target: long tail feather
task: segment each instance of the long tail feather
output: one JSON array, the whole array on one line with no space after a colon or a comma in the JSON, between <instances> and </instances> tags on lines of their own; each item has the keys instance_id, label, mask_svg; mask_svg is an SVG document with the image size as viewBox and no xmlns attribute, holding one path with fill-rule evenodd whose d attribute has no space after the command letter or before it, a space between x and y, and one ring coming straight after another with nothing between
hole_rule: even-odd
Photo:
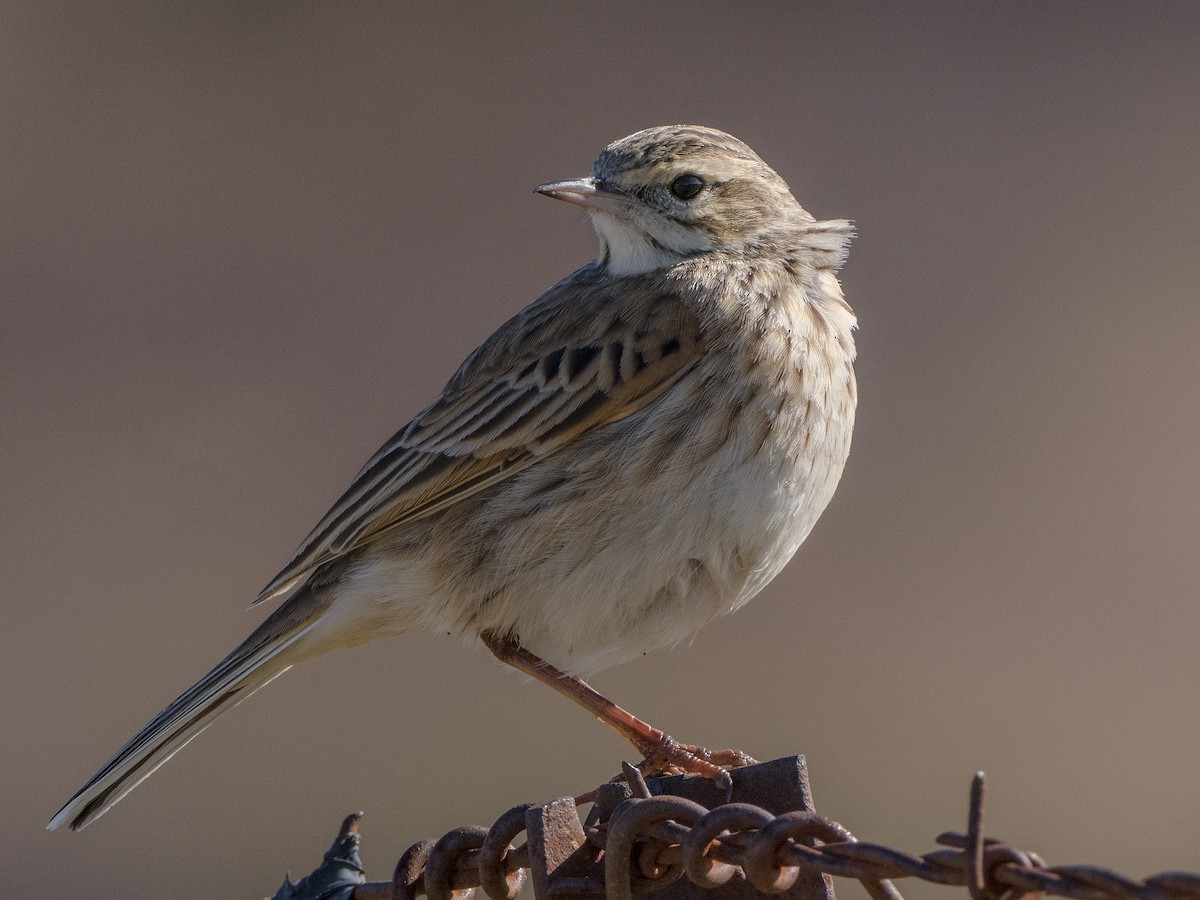
<instances>
[{"instance_id":1,"label":"long tail feather","mask_svg":"<svg viewBox=\"0 0 1200 900\"><path fill-rule=\"evenodd\" d=\"M64 806L46 826L50 831L66 824L73 830L80 830L101 816L216 719L221 713L233 707L289 668L296 659L294 654L286 653L311 627L312 621L280 632L271 625L293 616L279 616L285 609L281 607L264 625L191 688L171 703L125 745Z\"/></svg>"}]
</instances>

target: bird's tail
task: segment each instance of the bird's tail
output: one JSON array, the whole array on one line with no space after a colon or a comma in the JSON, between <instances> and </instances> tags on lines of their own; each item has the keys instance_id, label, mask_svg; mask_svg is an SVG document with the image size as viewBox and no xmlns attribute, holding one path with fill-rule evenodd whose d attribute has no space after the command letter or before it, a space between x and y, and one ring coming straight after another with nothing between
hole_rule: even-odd
<instances>
[{"instance_id":1,"label":"bird's tail","mask_svg":"<svg viewBox=\"0 0 1200 900\"><path fill-rule=\"evenodd\" d=\"M125 745L63 806L46 827L51 830L67 824L71 830L80 830L101 816L217 718L286 670L308 653L297 654L295 645L314 624L312 597L296 595L277 610L251 636L197 683L171 703Z\"/></svg>"}]
</instances>

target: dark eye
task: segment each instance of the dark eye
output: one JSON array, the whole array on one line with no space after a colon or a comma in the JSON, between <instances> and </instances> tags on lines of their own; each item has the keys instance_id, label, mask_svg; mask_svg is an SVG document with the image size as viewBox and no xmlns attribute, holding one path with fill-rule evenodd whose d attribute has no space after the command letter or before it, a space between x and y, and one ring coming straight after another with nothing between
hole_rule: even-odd
<instances>
[{"instance_id":1,"label":"dark eye","mask_svg":"<svg viewBox=\"0 0 1200 900\"><path fill-rule=\"evenodd\" d=\"M685 201L695 198L701 191L706 184L700 176L688 173L677 177L671 185L671 192L678 198Z\"/></svg>"}]
</instances>

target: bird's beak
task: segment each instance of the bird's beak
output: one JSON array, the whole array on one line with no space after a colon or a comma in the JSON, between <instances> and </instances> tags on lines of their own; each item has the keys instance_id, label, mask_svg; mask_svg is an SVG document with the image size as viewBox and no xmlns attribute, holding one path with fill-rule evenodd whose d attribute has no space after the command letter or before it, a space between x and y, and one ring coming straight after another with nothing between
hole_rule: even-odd
<instances>
[{"instance_id":1,"label":"bird's beak","mask_svg":"<svg viewBox=\"0 0 1200 900\"><path fill-rule=\"evenodd\" d=\"M599 186L593 177L577 178L544 183L535 188L535 192L591 210L614 212L628 202L623 196L605 190Z\"/></svg>"}]
</instances>

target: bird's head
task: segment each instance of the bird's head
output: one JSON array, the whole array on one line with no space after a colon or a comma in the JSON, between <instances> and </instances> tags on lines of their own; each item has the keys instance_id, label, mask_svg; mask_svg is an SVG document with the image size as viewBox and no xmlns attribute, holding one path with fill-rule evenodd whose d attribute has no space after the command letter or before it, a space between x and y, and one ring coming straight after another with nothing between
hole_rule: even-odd
<instances>
[{"instance_id":1,"label":"bird's head","mask_svg":"<svg viewBox=\"0 0 1200 900\"><path fill-rule=\"evenodd\" d=\"M601 242L600 262L614 275L638 274L674 264L696 253L714 250L735 250L761 244L770 231L788 223L810 223L814 220L794 199L786 183L743 142L721 131L705 127L677 125L647 129L614 142L601 153L590 177L551 182L538 186L537 192L586 208Z\"/></svg>"}]
</instances>

